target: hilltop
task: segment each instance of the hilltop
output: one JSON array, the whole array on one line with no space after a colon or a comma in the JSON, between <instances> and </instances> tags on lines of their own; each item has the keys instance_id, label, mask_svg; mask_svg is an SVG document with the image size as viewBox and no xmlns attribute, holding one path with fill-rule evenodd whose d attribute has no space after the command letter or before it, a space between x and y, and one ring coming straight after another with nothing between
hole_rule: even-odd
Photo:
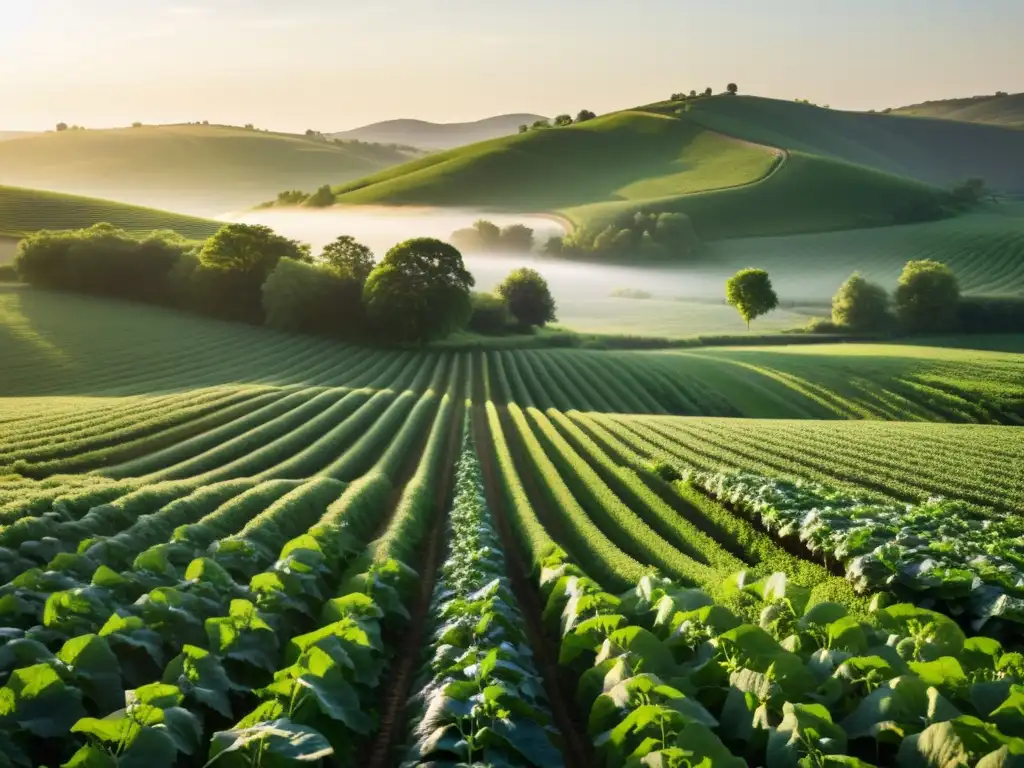
<instances>
[{"instance_id":1,"label":"hilltop","mask_svg":"<svg viewBox=\"0 0 1024 768\"><path fill-rule=\"evenodd\" d=\"M186 237L199 239L210 236L221 226L219 222L192 216L94 198L0 185L0 239L14 239L42 229L60 230L85 228L100 222L106 222L133 233L142 233L160 229L174 230Z\"/></svg>"},{"instance_id":2,"label":"hilltop","mask_svg":"<svg viewBox=\"0 0 1024 768\"><path fill-rule=\"evenodd\" d=\"M325 183L362 176L409 160L412 154L399 148L358 142L336 142L322 138L230 127L192 124L113 129L49 132L0 142L0 183L106 198L206 215L252 206L288 188L313 188Z\"/></svg>"},{"instance_id":3,"label":"hilltop","mask_svg":"<svg viewBox=\"0 0 1024 768\"><path fill-rule=\"evenodd\" d=\"M469 122L439 123L413 119L401 119L379 122L346 131L331 134L332 138L407 145L429 150L444 150L517 133L520 125L530 125L545 117L527 113L496 116Z\"/></svg>"},{"instance_id":4,"label":"hilltop","mask_svg":"<svg viewBox=\"0 0 1024 768\"><path fill-rule=\"evenodd\" d=\"M1007 127L1024 128L1024 93L1012 94L998 94L930 101L892 109L890 114L935 118L976 123L992 124Z\"/></svg>"},{"instance_id":5,"label":"hilltop","mask_svg":"<svg viewBox=\"0 0 1024 768\"><path fill-rule=\"evenodd\" d=\"M28 137L28 136L35 135L34 132L24 131L6 131L0 130L0 141L4 141L12 139Z\"/></svg>"}]
</instances>

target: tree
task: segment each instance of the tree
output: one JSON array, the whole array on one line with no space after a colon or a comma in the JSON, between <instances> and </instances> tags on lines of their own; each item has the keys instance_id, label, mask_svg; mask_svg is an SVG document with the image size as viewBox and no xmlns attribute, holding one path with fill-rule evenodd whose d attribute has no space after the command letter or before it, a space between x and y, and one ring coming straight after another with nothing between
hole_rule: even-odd
<instances>
[{"instance_id":1,"label":"tree","mask_svg":"<svg viewBox=\"0 0 1024 768\"><path fill-rule=\"evenodd\" d=\"M350 236L342 235L324 247L320 255L320 261L326 263L340 278L357 281L361 289L376 263L371 249Z\"/></svg>"},{"instance_id":2,"label":"tree","mask_svg":"<svg viewBox=\"0 0 1024 768\"><path fill-rule=\"evenodd\" d=\"M316 207L321 208L330 207L335 204L336 199L331 187L329 184L325 184L316 189L318 190L304 199L303 204L310 207Z\"/></svg>"},{"instance_id":3,"label":"tree","mask_svg":"<svg viewBox=\"0 0 1024 768\"><path fill-rule=\"evenodd\" d=\"M686 99L686 94L682 92L679 92L671 94L670 99L672 101L682 101Z\"/></svg>"},{"instance_id":4,"label":"tree","mask_svg":"<svg viewBox=\"0 0 1024 768\"><path fill-rule=\"evenodd\" d=\"M856 271L844 282L832 299L832 321L837 325L842 326L854 331L876 331L883 330L891 324L888 294L882 286L869 282Z\"/></svg>"},{"instance_id":5,"label":"tree","mask_svg":"<svg viewBox=\"0 0 1024 768\"><path fill-rule=\"evenodd\" d=\"M708 96L712 96L713 92L711 87L707 87L704 92L703 95L707 97Z\"/></svg>"},{"instance_id":6,"label":"tree","mask_svg":"<svg viewBox=\"0 0 1024 768\"><path fill-rule=\"evenodd\" d=\"M735 307L746 322L748 330L752 320L778 307L778 298L772 286L768 273L763 269L747 268L739 271L726 281L726 298L728 304Z\"/></svg>"},{"instance_id":7,"label":"tree","mask_svg":"<svg viewBox=\"0 0 1024 768\"><path fill-rule=\"evenodd\" d=\"M548 120L544 119L535 121L531 126L531 129L544 129L552 127Z\"/></svg>"},{"instance_id":8,"label":"tree","mask_svg":"<svg viewBox=\"0 0 1024 768\"><path fill-rule=\"evenodd\" d=\"M136 121L132 123L132 128L139 128L143 127L143 123L139 121Z\"/></svg>"},{"instance_id":9,"label":"tree","mask_svg":"<svg viewBox=\"0 0 1024 768\"><path fill-rule=\"evenodd\" d=\"M506 303L501 297L488 293L473 293L471 297L472 305L472 313L468 322L468 329L476 333L487 335L500 335L506 331L509 320L509 313Z\"/></svg>"},{"instance_id":10,"label":"tree","mask_svg":"<svg viewBox=\"0 0 1024 768\"><path fill-rule=\"evenodd\" d=\"M736 83L729 83L727 86L727 93L731 95L736 95L738 92L738 87Z\"/></svg>"},{"instance_id":11,"label":"tree","mask_svg":"<svg viewBox=\"0 0 1024 768\"><path fill-rule=\"evenodd\" d=\"M68 124L64 122L59 122L56 126L56 131L61 132L68 130Z\"/></svg>"},{"instance_id":12,"label":"tree","mask_svg":"<svg viewBox=\"0 0 1024 768\"><path fill-rule=\"evenodd\" d=\"M308 264L290 259L281 259L262 286L262 301L266 326L283 330L318 334L351 339L358 339L363 324L362 283L342 277L328 264Z\"/></svg>"},{"instance_id":13,"label":"tree","mask_svg":"<svg viewBox=\"0 0 1024 768\"><path fill-rule=\"evenodd\" d=\"M696 90L691 89L690 93L689 94L690 98L696 98L697 94Z\"/></svg>"},{"instance_id":14,"label":"tree","mask_svg":"<svg viewBox=\"0 0 1024 768\"><path fill-rule=\"evenodd\" d=\"M310 246L281 236L267 226L233 223L224 226L205 243L199 254L200 263L204 266L225 271L258 275L261 283L281 258L290 258L300 261L310 262Z\"/></svg>"},{"instance_id":15,"label":"tree","mask_svg":"<svg viewBox=\"0 0 1024 768\"><path fill-rule=\"evenodd\" d=\"M554 119L554 125L557 127L563 127L567 126L572 125L573 121L571 115L567 114L558 114Z\"/></svg>"},{"instance_id":16,"label":"tree","mask_svg":"<svg viewBox=\"0 0 1024 768\"><path fill-rule=\"evenodd\" d=\"M482 247L489 248L495 248L499 245L501 238L501 229L491 221L480 219L473 223L472 228L477 232Z\"/></svg>"},{"instance_id":17,"label":"tree","mask_svg":"<svg viewBox=\"0 0 1024 768\"><path fill-rule=\"evenodd\" d=\"M431 238L416 238L400 243L392 248L368 277L363 294L363 299L371 325L383 338L394 341L423 343L443 337L465 325L471 313L470 289L476 282L465 268L461 254L453 245Z\"/></svg>"},{"instance_id":18,"label":"tree","mask_svg":"<svg viewBox=\"0 0 1024 768\"><path fill-rule=\"evenodd\" d=\"M541 326L556 319L556 305L545 279L535 270L527 268L519 268L510 273L496 289L497 294L504 299L510 312L522 328Z\"/></svg>"},{"instance_id":19,"label":"tree","mask_svg":"<svg viewBox=\"0 0 1024 768\"><path fill-rule=\"evenodd\" d=\"M932 260L907 261L894 294L897 317L908 330L915 332L937 332L950 330L955 326L957 305L960 297L959 285L955 275L946 265Z\"/></svg>"},{"instance_id":20,"label":"tree","mask_svg":"<svg viewBox=\"0 0 1024 768\"><path fill-rule=\"evenodd\" d=\"M577 114L575 122L577 123L582 123L596 118L596 114L589 110L583 109Z\"/></svg>"},{"instance_id":21,"label":"tree","mask_svg":"<svg viewBox=\"0 0 1024 768\"><path fill-rule=\"evenodd\" d=\"M521 224L512 224L502 229L500 233L500 246L502 250L521 252L528 252L532 250L534 243L534 234L533 229Z\"/></svg>"},{"instance_id":22,"label":"tree","mask_svg":"<svg viewBox=\"0 0 1024 768\"><path fill-rule=\"evenodd\" d=\"M965 206L972 206L978 204L988 191L984 179L975 177L969 178L954 186L951 191L952 198L957 204Z\"/></svg>"},{"instance_id":23,"label":"tree","mask_svg":"<svg viewBox=\"0 0 1024 768\"><path fill-rule=\"evenodd\" d=\"M518 132L521 134L527 133L530 129L530 127L526 124L520 124L518 128Z\"/></svg>"}]
</instances>

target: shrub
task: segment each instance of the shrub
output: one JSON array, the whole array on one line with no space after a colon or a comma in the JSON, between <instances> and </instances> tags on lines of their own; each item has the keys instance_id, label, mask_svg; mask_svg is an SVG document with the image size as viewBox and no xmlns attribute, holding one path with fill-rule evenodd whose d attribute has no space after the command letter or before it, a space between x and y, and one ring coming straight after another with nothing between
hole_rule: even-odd
<instances>
[{"instance_id":1,"label":"shrub","mask_svg":"<svg viewBox=\"0 0 1024 768\"><path fill-rule=\"evenodd\" d=\"M537 271L527 268L522 268L512 271L497 289L497 293L507 302L509 311L521 327L541 326L556 319L556 305L546 281Z\"/></svg>"},{"instance_id":2,"label":"shrub","mask_svg":"<svg viewBox=\"0 0 1024 768\"><path fill-rule=\"evenodd\" d=\"M282 259L262 286L262 303L267 326L282 330L355 338L361 329L363 314L361 299L362 283L352 279L343 278L329 266L308 264L290 259Z\"/></svg>"},{"instance_id":3,"label":"shrub","mask_svg":"<svg viewBox=\"0 0 1024 768\"><path fill-rule=\"evenodd\" d=\"M884 288L868 281L858 273L854 273L843 284L832 299L832 320L834 324L855 331L876 331L885 329L891 325L892 319L889 309L889 298Z\"/></svg>"},{"instance_id":4,"label":"shrub","mask_svg":"<svg viewBox=\"0 0 1024 768\"><path fill-rule=\"evenodd\" d=\"M320 187L313 193L304 199L303 204L309 207L328 207L333 206L336 201L335 196L329 184L325 184Z\"/></svg>"},{"instance_id":5,"label":"shrub","mask_svg":"<svg viewBox=\"0 0 1024 768\"><path fill-rule=\"evenodd\" d=\"M392 248L367 279L363 294L363 300L374 331L384 339L422 343L443 337L465 325L472 311L469 292L475 281L465 268L461 254L454 246L432 238L417 238L400 243Z\"/></svg>"},{"instance_id":6,"label":"shrub","mask_svg":"<svg viewBox=\"0 0 1024 768\"><path fill-rule=\"evenodd\" d=\"M81 230L56 232L42 231L25 238L20 242L14 265L16 272L27 282L42 287L70 290L150 302L163 302L168 299L167 277L179 258L194 248L193 244L170 231L156 231L141 237L130 234L109 224L103 223Z\"/></svg>"},{"instance_id":7,"label":"shrub","mask_svg":"<svg viewBox=\"0 0 1024 768\"><path fill-rule=\"evenodd\" d=\"M521 224L512 224L502 229L488 220L477 220L472 227L457 230L449 237L452 245L465 252L501 251L518 252L529 252L533 247L534 241L533 230Z\"/></svg>"},{"instance_id":8,"label":"shrub","mask_svg":"<svg viewBox=\"0 0 1024 768\"><path fill-rule=\"evenodd\" d=\"M13 264L7 264L5 265L0 265L0 282L17 282L19 279L17 271Z\"/></svg>"},{"instance_id":9,"label":"shrub","mask_svg":"<svg viewBox=\"0 0 1024 768\"><path fill-rule=\"evenodd\" d=\"M471 294L472 310L468 324L468 329L476 333L487 335L499 335L505 332L509 323L510 315L505 300L498 296L488 293L479 292Z\"/></svg>"},{"instance_id":10,"label":"shrub","mask_svg":"<svg viewBox=\"0 0 1024 768\"><path fill-rule=\"evenodd\" d=\"M906 329L913 332L939 332L951 330L956 324L956 310L959 297L958 281L952 271L945 265L932 260L908 261L901 275L894 296L897 316Z\"/></svg>"},{"instance_id":11,"label":"shrub","mask_svg":"<svg viewBox=\"0 0 1024 768\"><path fill-rule=\"evenodd\" d=\"M371 249L349 236L343 234L324 247L320 255L320 260L331 267L339 276L357 282L362 287L375 265L374 257Z\"/></svg>"},{"instance_id":12,"label":"shrub","mask_svg":"<svg viewBox=\"0 0 1024 768\"><path fill-rule=\"evenodd\" d=\"M966 333L1017 333L1024 332L1024 299L1017 297L963 297L958 303L956 312L957 320L956 325L959 330Z\"/></svg>"}]
</instances>

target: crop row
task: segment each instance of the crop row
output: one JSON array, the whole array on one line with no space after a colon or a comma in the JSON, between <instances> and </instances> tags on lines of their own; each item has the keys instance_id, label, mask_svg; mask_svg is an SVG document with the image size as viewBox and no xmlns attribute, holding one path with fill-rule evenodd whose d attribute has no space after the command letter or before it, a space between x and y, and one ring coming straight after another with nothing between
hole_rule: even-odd
<instances>
[{"instance_id":1,"label":"crop row","mask_svg":"<svg viewBox=\"0 0 1024 768\"><path fill-rule=\"evenodd\" d=\"M51 536L22 540L15 557L46 562L46 567L29 567L4 587L0 599L8 634L3 674L6 711L0 718L5 753L15 765L62 758L52 736L73 730L81 747L72 763L145 760L156 765L173 765L179 753L199 760L203 739L229 725L250 701L263 700L240 726L247 733L237 744L231 728L211 739L211 756L228 763L285 742L289 750L319 738L295 708L316 718L329 703L344 702L348 691L337 679L360 652L371 655L384 649L362 630L374 623L360 595L325 602L324 590L341 581L347 567L365 564L382 590L393 575L408 579L408 573L389 559L375 560L387 547L368 548L369 559L353 557L380 526L397 480L433 422L420 468L404 492L391 523L411 533L410 514L422 515L428 507L405 503L420 496L439 470L442 438L451 419L451 391L439 407L437 391L430 388L390 433L391 442L367 472L349 485L327 476L297 481L244 478L201 486L176 480L147 485L87 510L78 520L62 507L68 518ZM460 387L459 371L440 366L432 384ZM358 704L340 719L359 732L367 723ZM287 687L288 717L265 717ZM371 683L373 664L358 665L364 684ZM83 538L82 524L104 531L99 538ZM361 452L367 457L379 452L375 443ZM295 630L323 625L304 636ZM339 719L336 708L324 717ZM65 549L79 540L76 553ZM159 511L138 516L146 508Z\"/></svg>"},{"instance_id":2,"label":"crop row","mask_svg":"<svg viewBox=\"0 0 1024 768\"><path fill-rule=\"evenodd\" d=\"M600 578L592 581L549 533L548 508L533 507L527 474L533 470L509 451L499 408L489 403L487 413L501 475L503 505L522 548L529 556L538 588L547 603L544 617L550 638L560 646L559 663L578 683L576 702L595 750L595 764L614 766L649 764L742 766L851 765L1001 765L1024 750L1024 722L1019 707L1024 671L1019 654L1007 652L993 638L966 638L957 624L943 615L907 604L887 605L881 596L867 606L830 601L777 572L755 580L747 572L725 579L716 593L685 587L652 574L643 576L622 594L607 591Z\"/></svg>"}]
</instances>

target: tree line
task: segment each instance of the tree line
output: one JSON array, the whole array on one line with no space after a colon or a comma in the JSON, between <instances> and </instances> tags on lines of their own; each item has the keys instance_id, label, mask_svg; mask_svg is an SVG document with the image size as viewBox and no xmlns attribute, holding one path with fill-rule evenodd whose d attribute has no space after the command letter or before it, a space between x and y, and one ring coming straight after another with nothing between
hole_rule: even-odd
<instances>
[{"instance_id":1,"label":"tree line","mask_svg":"<svg viewBox=\"0 0 1024 768\"><path fill-rule=\"evenodd\" d=\"M31 285L172 306L218 318L369 343L424 344L468 327L483 333L527 332L556 319L556 306L544 277L530 269L515 269L493 294L473 294L474 280L456 246L433 238L415 238L395 245L378 263L369 248L346 234L334 239L315 258L309 245L281 236L265 225L227 224L205 242L189 241L168 230L137 237L104 222L83 230L35 233L21 241L13 264L20 278Z\"/></svg>"},{"instance_id":2,"label":"tree line","mask_svg":"<svg viewBox=\"0 0 1024 768\"><path fill-rule=\"evenodd\" d=\"M956 275L947 265L928 259L907 261L891 297L883 286L869 281L856 271L842 284L832 300L830 320L812 322L808 330L821 333L887 333L900 332L909 334L1012 332L1024 331L1024 301L1012 298L962 296ZM779 300L766 270L747 267L726 280L726 302L737 309L749 328L751 321L777 308Z\"/></svg>"}]
</instances>

